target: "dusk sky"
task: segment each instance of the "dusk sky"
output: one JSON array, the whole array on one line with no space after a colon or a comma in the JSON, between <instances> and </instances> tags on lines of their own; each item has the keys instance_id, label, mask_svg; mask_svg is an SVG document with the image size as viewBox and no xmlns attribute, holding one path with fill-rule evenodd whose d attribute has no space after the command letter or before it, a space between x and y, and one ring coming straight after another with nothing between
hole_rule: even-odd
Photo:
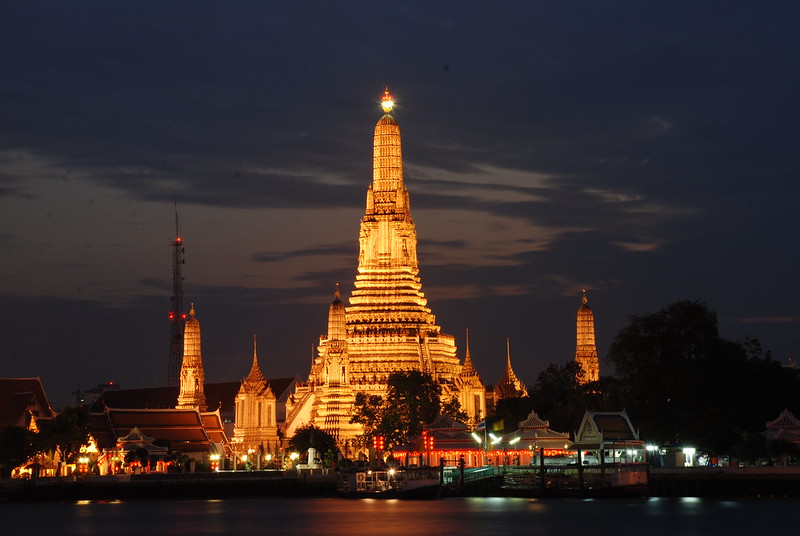
<instances>
[{"instance_id":1,"label":"dusk sky","mask_svg":"<svg viewBox=\"0 0 800 536\"><path fill-rule=\"evenodd\" d=\"M781 361L800 354L798 217L800 86L799 4L791 1L721 2L633 1L607 2L134 2L18 2L4 8L0 26L0 356L3 377L40 376L54 406L72 403L70 392L112 380L126 387L164 385L167 374L174 204L177 200L186 252L184 291L201 324L207 382L238 380L250 370L252 333L258 336L261 367L267 377L305 376L337 281L347 298L356 274L359 223L372 173L372 135L384 86L393 91L403 142L404 170L417 229L423 290L442 330L455 336L463 360L464 330L469 328L472 358L485 383L496 384L505 366L505 338L510 337L513 368L529 386L549 363L563 364L575 355L575 314L585 287L596 319L602 375L613 372L604 361L610 342L632 314L654 312L677 299L702 300L718 313L723 338L755 337Z\"/></svg>"}]
</instances>

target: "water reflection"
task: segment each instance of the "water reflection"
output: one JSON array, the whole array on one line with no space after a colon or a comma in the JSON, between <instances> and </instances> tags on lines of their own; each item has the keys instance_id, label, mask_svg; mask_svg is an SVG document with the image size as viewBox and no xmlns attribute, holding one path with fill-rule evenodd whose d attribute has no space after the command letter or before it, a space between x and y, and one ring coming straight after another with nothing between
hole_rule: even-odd
<instances>
[{"instance_id":1,"label":"water reflection","mask_svg":"<svg viewBox=\"0 0 800 536\"><path fill-rule=\"evenodd\" d=\"M0 504L0 515L5 533L23 532L32 536L48 534L137 536L238 534L245 535L275 534L286 535L375 536L447 535L558 534L577 531L621 535L682 535L737 534L769 526L771 530L794 527L793 520L800 502L795 500L716 501L697 498L629 500L542 500L499 498L476 498L427 501L318 499L270 499L239 500L48 503L20 505Z\"/></svg>"}]
</instances>

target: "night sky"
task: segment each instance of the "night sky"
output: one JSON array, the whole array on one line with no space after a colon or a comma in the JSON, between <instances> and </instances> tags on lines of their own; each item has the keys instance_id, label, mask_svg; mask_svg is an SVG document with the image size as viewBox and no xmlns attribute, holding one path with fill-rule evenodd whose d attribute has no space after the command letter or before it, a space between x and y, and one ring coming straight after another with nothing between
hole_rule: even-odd
<instances>
[{"instance_id":1,"label":"night sky","mask_svg":"<svg viewBox=\"0 0 800 536\"><path fill-rule=\"evenodd\" d=\"M258 335L261 366L267 376L305 376L337 281L347 297L356 274L358 228L372 171L372 134L385 84L395 95L413 218L417 225L423 291L444 332L455 335L463 359L464 330L470 328L471 355L485 383L496 384L504 369L506 336L517 375L529 385L548 363L564 363L575 355L575 314L585 287L595 314L602 374L612 372L603 360L612 339L631 314L651 313L678 299L702 300L718 313L723 338L757 337L781 361L800 354L798 252L800 45L796 30L800 7L795 1L720 2L634 1L610 2L143 2L18 2L4 8L0 26L0 360L4 377L40 376L55 406L71 403L71 392L113 379L124 387L164 385L168 358L174 201L178 204L185 247L185 307L193 300L201 323L206 381L238 380L250 369L252 333Z\"/></svg>"}]
</instances>

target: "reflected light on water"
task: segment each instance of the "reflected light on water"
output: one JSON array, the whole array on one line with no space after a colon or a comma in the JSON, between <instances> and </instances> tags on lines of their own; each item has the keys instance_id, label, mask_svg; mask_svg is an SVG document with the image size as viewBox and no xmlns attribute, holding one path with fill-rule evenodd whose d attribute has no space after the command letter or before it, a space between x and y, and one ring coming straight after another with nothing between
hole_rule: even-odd
<instances>
[{"instance_id":1,"label":"reflected light on water","mask_svg":"<svg viewBox=\"0 0 800 536\"><path fill-rule=\"evenodd\" d=\"M0 504L0 514L5 534L23 533L27 536L52 535L56 526L58 535L138 536L239 534L243 535L410 536L417 534L469 536L473 535L594 533L647 535L736 534L760 530L768 519L771 529L794 528L798 501L772 500L716 501L702 498L607 500L493 498L446 499L430 501L376 500L354 500L334 498L295 499L265 498L252 499L149 501L115 502L80 501L72 503Z\"/></svg>"}]
</instances>

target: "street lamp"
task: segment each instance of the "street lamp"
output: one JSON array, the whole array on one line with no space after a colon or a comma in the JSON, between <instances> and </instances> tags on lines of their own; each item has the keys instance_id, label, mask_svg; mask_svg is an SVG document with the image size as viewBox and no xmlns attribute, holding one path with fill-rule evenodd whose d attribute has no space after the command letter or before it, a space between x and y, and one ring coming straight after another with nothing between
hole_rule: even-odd
<instances>
[{"instance_id":1,"label":"street lamp","mask_svg":"<svg viewBox=\"0 0 800 536\"><path fill-rule=\"evenodd\" d=\"M488 449L489 443L485 440L480 438L478 434L474 432L471 433L472 436L478 444L483 446L484 452L484 465L488 465Z\"/></svg>"}]
</instances>

